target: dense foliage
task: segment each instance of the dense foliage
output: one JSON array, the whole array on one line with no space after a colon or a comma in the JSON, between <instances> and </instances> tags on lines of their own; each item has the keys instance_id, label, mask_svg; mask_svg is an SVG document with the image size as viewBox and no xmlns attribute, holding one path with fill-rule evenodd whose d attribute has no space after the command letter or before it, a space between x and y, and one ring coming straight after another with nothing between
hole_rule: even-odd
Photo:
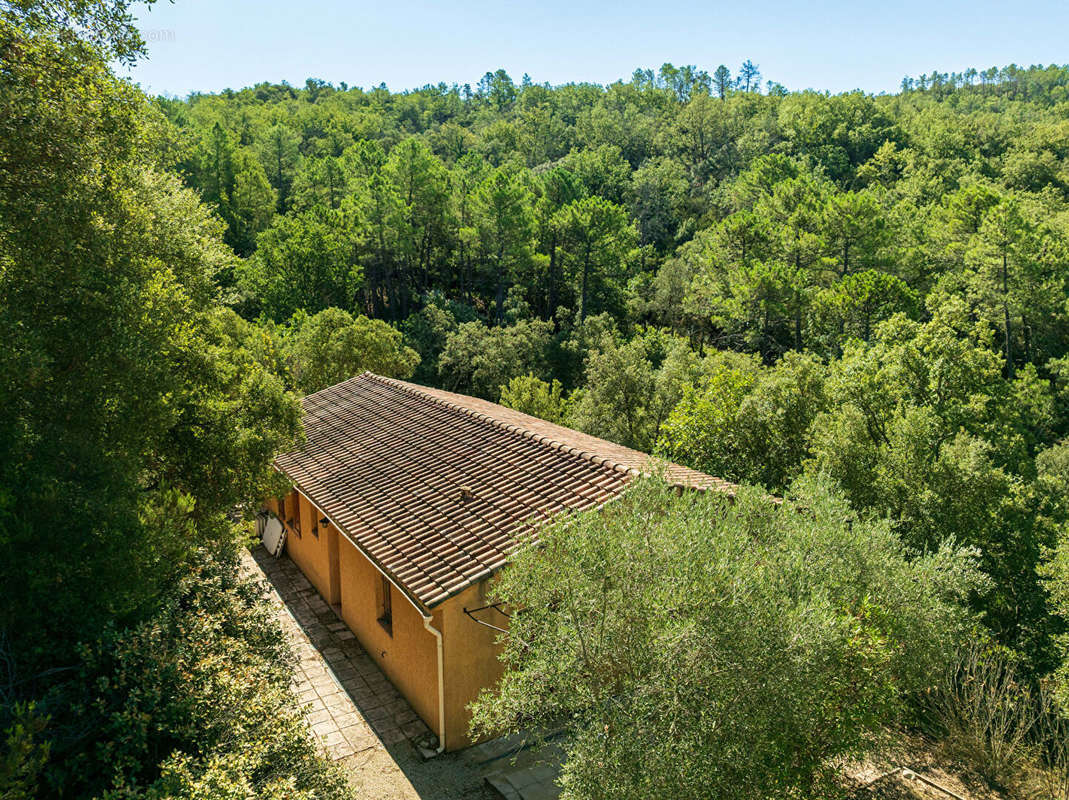
<instances>
[{"instance_id":1,"label":"dense foliage","mask_svg":"<svg viewBox=\"0 0 1069 800\"><path fill-rule=\"evenodd\" d=\"M818 485L796 487L805 507L773 503L763 491L743 490L734 500L719 492L681 496L653 480L633 487L624 500L543 531L540 545L522 552L492 591L513 610L505 653L506 672L499 692L485 692L476 707L477 730L565 727L569 736L562 784L567 798L707 797L712 798L823 797L834 783L833 759L863 752L869 737L895 718L909 694L929 687L969 628L961 602L977 578L967 554L944 548L925 557L910 558L887 522L851 522L849 507Z\"/></svg>"},{"instance_id":2,"label":"dense foliage","mask_svg":"<svg viewBox=\"0 0 1069 800\"><path fill-rule=\"evenodd\" d=\"M199 552L157 612L130 629L109 628L101 639L82 649L78 675L53 689L43 704L53 709L50 726L88 729L93 735L79 740L53 739L49 755L54 766L47 773L54 787L69 795L90 794L107 785L109 798L187 798L201 800L262 798L306 800L347 796L345 783L320 755L289 687L295 660L271 606L262 599L260 586L237 579L233 555Z\"/></svg>"},{"instance_id":3,"label":"dense foliage","mask_svg":"<svg viewBox=\"0 0 1069 800\"><path fill-rule=\"evenodd\" d=\"M737 74L666 65L609 86L516 84L502 71L487 74L475 87L436 85L400 94L309 80L304 87L271 84L156 103L170 122L167 152L177 168L227 222L226 238L245 261L229 275L232 302L247 318L289 327L330 307L395 324L420 357L415 380L493 399L733 479L782 491L802 473L830 475L856 510L885 517L913 548L933 548L950 539L978 546L991 585L971 600L1000 640L1019 651L1039 674L1058 664L1056 637L1064 627L1047 595L1044 566L1065 530L1066 508L1051 502L1038 466L1067 433L1066 360L1069 356L1069 126L1069 69L1054 67L998 69L909 79L899 95L792 93L762 78L749 61ZM397 350L390 374L407 374L407 359Z\"/></svg>"},{"instance_id":4,"label":"dense foliage","mask_svg":"<svg viewBox=\"0 0 1069 800\"><path fill-rule=\"evenodd\" d=\"M631 774L634 724L676 744L668 719L693 719L704 706L675 679L697 666L675 660L692 646L726 648L739 675L767 668L783 692L761 708L713 669L694 684L753 706L752 729L722 728L679 744L703 759L734 752L770 792L817 782L828 757L851 752L914 686L901 653L941 647L936 623L952 613L934 594L897 595L961 545L972 548L984 580L936 570L1031 679L1055 675L1069 703L1069 456L1069 68L1013 67L906 79L899 95L789 93L747 61L737 72L665 65L608 86L518 84L499 69L472 86L429 86L403 93L310 81L152 101L108 71L108 59L135 60L143 51L126 1L0 2L0 461L1 726L7 744L0 779L24 795L174 794L335 792L336 786L298 736L271 665L249 655L248 707L215 669L213 655L259 645L266 659L282 658L249 593L233 581L232 534L224 516L265 492L271 455L300 437L296 393L315 391L366 369L474 394L775 493L814 492L812 515L790 516L744 492L737 508L694 497L673 508L651 489L624 507L638 515L585 519L557 553L576 557L574 599L586 598L611 547L636 559L609 566L622 572L665 567L712 606L679 605L676 586L650 576L632 599L648 616L613 657L664 644L641 675L587 674L567 651L578 678L542 709L519 708L508 691L484 710L486 724L567 711L579 714L578 753L603 744L595 725L609 725L619 783L594 786L596 758L575 760L567 780L576 794L641 787L643 792L720 791L731 772ZM710 612L730 602L731 565L689 560L666 539L661 564L639 546L637 519L656 536L678 535L710 559L730 556L770 579L748 598L769 623L759 631ZM549 651L576 643L550 603L548 616L527 618ZM775 738L781 722L804 719L835 727L829 741ZM655 678L677 688L672 717L655 715L641 693ZM798 563L802 550L874 561L850 584L844 563ZM99 678L120 673L155 709L124 705ZM795 628L821 647L784 662L772 653ZM215 704L242 722L237 740L214 736ZM526 584L505 582L516 602L548 574L529 558ZM88 730L104 726L115 764L98 764ZM269 709L277 728L256 728L255 709ZM829 680L824 695L805 682L809 670ZM257 749L274 736L285 755ZM204 713L204 730L181 726Z\"/></svg>"},{"instance_id":5,"label":"dense foliage","mask_svg":"<svg viewBox=\"0 0 1069 800\"><path fill-rule=\"evenodd\" d=\"M219 302L238 260L222 239L224 224L168 170L166 123L138 91L110 74L107 57L135 57L140 47L124 2L0 3L0 427L0 583L0 729L5 745L0 765L0 794L7 800L35 797L338 797L343 786L310 737L289 687L291 662L281 631L257 588L237 581L236 536L227 516L265 493L272 480L271 457L300 436L299 404L280 378L271 338Z\"/></svg>"}]
</instances>

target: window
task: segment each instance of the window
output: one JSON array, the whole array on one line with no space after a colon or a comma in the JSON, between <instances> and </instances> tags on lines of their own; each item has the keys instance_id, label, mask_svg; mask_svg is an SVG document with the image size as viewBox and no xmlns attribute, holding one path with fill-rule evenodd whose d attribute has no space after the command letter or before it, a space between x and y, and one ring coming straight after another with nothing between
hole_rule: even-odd
<instances>
[{"instance_id":1,"label":"window","mask_svg":"<svg viewBox=\"0 0 1069 800\"><path fill-rule=\"evenodd\" d=\"M290 494L289 511L291 518L286 520L297 538L301 538L301 509L299 500L299 496L295 490Z\"/></svg>"},{"instance_id":2,"label":"window","mask_svg":"<svg viewBox=\"0 0 1069 800\"><path fill-rule=\"evenodd\" d=\"M390 581L384 576L382 576L378 593L378 598L379 614L378 621L387 633L392 636L392 599L391 595L392 587Z\"/></svg>"}]
</instances>

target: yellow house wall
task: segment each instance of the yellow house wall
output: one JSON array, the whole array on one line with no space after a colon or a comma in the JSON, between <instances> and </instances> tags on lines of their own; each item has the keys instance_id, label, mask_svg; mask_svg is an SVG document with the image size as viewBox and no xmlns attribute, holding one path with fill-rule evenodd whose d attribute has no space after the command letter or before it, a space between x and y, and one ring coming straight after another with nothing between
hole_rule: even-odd
<instances>
[{"instance_id":1,"label":"yellow house wall","mask_svg":"<svg viewBox=\"0 0 1069 800\"><path fill-rule=\"evenodd\" d=\"M395 686L408 700L416 712L439 737L437 639L423 626L423 618L396 587L392 587L392 636L378 621L378 603L376 591L381 581L381 573L353 544L343 537L339 537L339 550L341 611L343 619L365 649ZM432 624L438 629L439 616L436 612Z\"/></svg>"},{"instance_id":2,"label":"yellow house wall","mask_svg":"<svg viewBox=\"0 0 1069 800\"><path fill-rule=\"evenodd\" d=\"M438 737L442 735L439 722L437 640L424 626L422 616L395 586L392 590L392 636L378 621L379 606L376 593L383 574L331 524L316 537L310 533L323 514L298 493L302 535L299 539L291 530L287 532L286 552L325 599L341 608L341 616L368 653ZM497 632L473 621L463 611L486 605L486 580L437 606L432 613L432 625L443 634L443 678L447 749L451 751L473 744L468 728L472 716L467 708L483 688L494 687L502 675L502 665L498 658ZM478 618L507 629L507 618L490 610L477 613ZM266 505L277 514L277 503L270 499ZM293 502L294 494L287 496L287 505Z\"/></svg>"},{"instance_id":3,"label":"yellow house wall","mask_svg":"<svg viewBox=\"0 0 1069 800\"><path fill-rule=\"evenodd\" d=\"M461 748L473 743L468 731L471 715L467 707L478 695L483 688L491 688L497 684L503 672L503 664L497 659L501 648L495 642L499 633L474 621L464 613L464 608L473 609L486 605L486 581L482 581L443 603L434 612L442 618L446 732L446 743L449 750ZM507 628L507 617L490 610L475 613L478 618L502 628Z\"/></svg>"},{"instance_id":4,"label":"yellow house wall","mask_svg":"<svg viewBox=\"0 0 1069 800\"><path fill-rule=\"evenodd\" d=\"M333 603L337 602L337 588L331 586L331 568L329 554L329 531L316 529L321 515L306 498L298 494L299 500L299 510L301 522L301 534L299 538L292 529L288 529L285 548L287 553L317 590L327 601ZM287 508L295 495L291 494L287 499ZM312 534L318 530L319 536Z\"/></svg>"}]
</instances>

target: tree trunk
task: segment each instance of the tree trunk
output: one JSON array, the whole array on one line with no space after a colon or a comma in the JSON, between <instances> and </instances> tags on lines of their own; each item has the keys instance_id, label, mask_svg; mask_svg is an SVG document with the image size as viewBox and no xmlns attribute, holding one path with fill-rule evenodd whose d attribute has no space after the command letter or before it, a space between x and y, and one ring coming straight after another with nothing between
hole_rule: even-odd
<instances>
[{"instance_id":1,"label":"tree trunk","mask_svg":"<svg viewBox=\"0 0 1069 800\"><path fill-rule=\"evenodd\" d=\"M587 305L588 285L588 281L590 265L590 254L591 246L587 243L585 254L582 278L581 286L580 313L579 319L581 324L585 320Z\"/></svg>"},{"instance_id":2,"label":"tree trunk","mask_svg":"<svg viewBox=\"0 0 1069 800\"><path fill-rule=\"evenodd\" d=\"M216 136L216 147L215 168L217 187L217 199L221 208L223 199L223 182L221 164L221 143Z\"/></svg>"},{"instance_id":3,"label":"tree trunk","mask_svg":"<svg viewBox=\"0 0 1069 800\"><path fill-rule=\"evenodd\" d=\"M1002 283L1004 314L1005 351L1006 365L1006 372L1007 376L1011 381L1015 376L1015 370L1012 358L1011 333L1011 326L1010 313L1008 303L1008 256L1006 252L1003 252L1002 259Z\"/></svg>"},{"instance_id":4,"label":"tree trunk","mask_svg":"<svg viewBox=\"0 0 1069 800\"><path fill-rule=\"evenodd\" d=\"M499 327L503 325L504 282L500 266L499 265L498 270L496 290L496 323Z\"/></svg>"},{"instance_id":5,"label":"tree trunk","mask_svg":"<svg viewBox=\"0 0 1069 800\"><path fill-rule=\"evenodd\" d=\"M547 319L552 319L555 315L557 300L557 249L556 232L551 233L550 246L550 259L548 273L547 302L546 315Z\"/></svg>"},{"instance_id":6,"label":"tree trunk","mask_svg":"<svg viewBox=\"0 0 1069 800\"><path fill-rule=\"evenodd\" d=\"M803 351L802 326L802 303L800 298L796 307L794 320L795 334L795 347L798 352ZM801 272L801 255L797 250L794 255L795 267L797 272Z\"/></svg>"},{"instance_id":7,"label":"tree trunk","mask_svg":"<svg viewBox=\"0 0 1069 800\"><path fill-rule=\"evenodd\" d=\"M499 246L497 257L497 263L496 310L497 325L501 327L504 323L504 313L503 309L505 292L504 283L503 247Z\"/></svg>"},{"instance_id":8,"label":"tree trunk","mask_svg":"<svg viewBox=\"0 0 1069 800\"><path fill-rule=\"evenodd\" d=\"M285 193L283 188L282 167L282 138L280 132L276 138L277 172L277 177L279 196L279 212L285 214Z\"/></svg>"}]
</instances>

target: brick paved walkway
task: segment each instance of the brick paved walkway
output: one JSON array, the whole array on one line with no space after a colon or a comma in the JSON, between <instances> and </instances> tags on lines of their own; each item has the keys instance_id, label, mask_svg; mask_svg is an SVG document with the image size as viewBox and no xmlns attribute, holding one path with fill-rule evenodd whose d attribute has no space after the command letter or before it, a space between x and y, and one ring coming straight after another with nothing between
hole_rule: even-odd
<instances>
[{"instance_id":1,"label":"brick paved walkway","mask_svg":"<svg viewBox=\"0 0 1069 800\"><path fill-rule=\"evenodd\" d=\"M353 634L288 558L273 559L262 546L250 553L243 554L243 568L255 577L266 578L270 586L269 599L278 610L284 628L293 639L299 660L293 688L306 709L309 723L326 750L335 759L342 759L370 749L398 744L407 739L417 747L427 745L433 734L365 652Z\"/></svg>"},{"instance_id":2,"label":"brick paved walkway","mask_svg":"<svg viewBox=\"0 0 1069 800\"><path fill-rule=\"evenodd\" d=\"M550 800L560 792L551 780L557 769L547 770L538 761L523 757L520 765L511 758L517 748L505 740L495 740L458 753L446 753L426 761L420 754L431 748L433 734L375 664L352 633L288 557L272 558L262 546L242 554L242 572L264 583L268 600L274 606L299 658L293 689L305 708L309 724L327 754L340 763L348 774L355 797L366 800Z\"/></svg>"}]
</instances>

